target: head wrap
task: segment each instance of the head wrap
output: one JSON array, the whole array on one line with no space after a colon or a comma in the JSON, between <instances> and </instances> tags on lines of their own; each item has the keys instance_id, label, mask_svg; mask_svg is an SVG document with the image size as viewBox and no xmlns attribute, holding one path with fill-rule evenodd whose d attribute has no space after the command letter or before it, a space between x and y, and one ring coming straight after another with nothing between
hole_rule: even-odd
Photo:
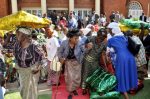
<instances>
[{"instance_id":1,"label":"head wrap","mask_svg":"<svg viewBox=\"0 0 150 99\"><path fill-rule=\"evenodd\" d=\"M119 24L115 22L111 22L108 26L107 28L113 29L115 27L119 27Z\"/></svg>"},{"instance_id":2,"label":"head wrap","mask_svg":"<svg viewBox=\"0 0 150 99\"><path fill-rule=\"evenodd\" d=\"M31 35L32 34L32 30L29 28L25 27L21 27L16 30L22 33L27 35Z\"/></svg>"},{"instance_id":3,"label":"head wrap","mask_svg":"<svg viewBox=\"0 0 150 99\"><path fill-rule=\"evenodd\" d=\"M119 27L116 27L112 28L112 33L115 35L123 35L121 36L125 35L122 33L120 28Z\"/></svg>"}]
</instances>

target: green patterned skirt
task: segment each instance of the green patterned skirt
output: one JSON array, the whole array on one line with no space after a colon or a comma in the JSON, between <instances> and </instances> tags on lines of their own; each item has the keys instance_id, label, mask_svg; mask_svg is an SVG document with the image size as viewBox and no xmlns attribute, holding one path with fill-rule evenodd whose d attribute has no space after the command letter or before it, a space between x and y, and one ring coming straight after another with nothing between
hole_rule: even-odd
<instances>
[{"instance_id":1,"label":"green patterned skirt","mask_svg":"<svg viewBox=\"0 0 150 99\"><path fill-rule=\"evenodd\" d=\"M81 76L82 74L81 78L82 76L82 89L86 89L88 87L86 83L86 79L93 74L95 70L97 70L100 66L99 65L99 61L89 56L88 56L84 58L82 67L82 71Z\"/></svg>"},{"instance_id":2,"label":"green patterned skirt","mask_svg":"<svg viewBox=\"0 0 150 99\"><path fill-rule=\"evenodd\" d=\"M115 76L104 71L104 70L100 68L98 69L90 76L86 79L86 83L89 85L90 89L90 99L118 99L120 97L120 93L115 91L114 90L115 86L116 88L117 83L116 78Z\"/></svg>"}]
</instances>

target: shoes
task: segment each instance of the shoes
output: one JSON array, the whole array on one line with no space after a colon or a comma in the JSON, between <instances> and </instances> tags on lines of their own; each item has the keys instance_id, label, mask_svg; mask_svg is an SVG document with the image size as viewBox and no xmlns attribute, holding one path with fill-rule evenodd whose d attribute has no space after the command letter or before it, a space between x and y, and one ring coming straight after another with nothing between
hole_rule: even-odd
<instances>
[{"instance_id":1,"label":"shoes","mask_svg":"<svg viewBox=\"0 0 150 99\"><path fill-rule=\"evenodd\" d=\"M60 86L60 82L57 84L53 84L48 82L47 85L50 86L58 86L56 85Z\"/></svg>"},{"instance_id":2,"label":"shoes","mask_svg":"<svg viewBox=\"0 0 150 99\"><path fill-rule=\"evenodd\" d=\"M39 83L44 83L48 80L44 79L40 79L38 83L41 84Z\"/></svg>"},{"instance_id":3,"label":"shoes","mask_svg":"<svg viewBox=\"0 0 150 99\"><path fill-rule=\"evenodd\" d=\"M69 94L68 99L72 99L72 95L70 95Z\"/></svg>"},{"instance_id":4,"label":"shoes","mask_svg":"<svg viewBox=\"0 0 150 99\"><path fill-rule=\"evenodd\" d=\"M86 95L87 94L87 90L85 89L83 89L82 94L82 95Z\"/></svg>"},{"instance_id":5,"label":"shoes","mask_svg":"<svg viewBox=\"0 0 150 99\"><path fill-rule=\"evenodd\" d=\"M138 84L138 88L137 89L133 89L129 91L129 94L134 95L141 90L144 86L144 84L140 83L142 84Z\"/></svg>"},{"instance_id":6,"label":"shoes","mask_svg":"<svg viewBox=\"0 0 150 99\"><path fill-rule=\"evenodd\" d=\"M60 82L57 84L52 84L52 86L58 86L56 85L60 86Z\"/></svg>"},{"instance_id":7,"label":"shoes","mask_svg":"<svg viewBox=\"0 0 150 99\"><path fill-rule=\"evenodd\" d=\"M72 93L76 96L78 95L77 91L75 89Z\"/></svg>"}]
</instances>

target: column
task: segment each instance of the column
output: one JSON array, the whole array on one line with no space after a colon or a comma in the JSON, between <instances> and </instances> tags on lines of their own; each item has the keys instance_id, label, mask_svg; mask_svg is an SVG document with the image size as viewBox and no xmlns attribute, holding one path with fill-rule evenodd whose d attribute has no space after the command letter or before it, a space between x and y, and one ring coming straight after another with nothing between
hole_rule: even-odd
<instances>
[{"instance_id":1,"label":"column","mask_svg":"<svg viewBox=\"0 0 150 99\"><path fill-rule=\"evenodd\" d=\"M11 0L12 12L12 13L16 13L18 10L17 0Z\"/></svg>"},{"instance_id":2,"label":"column","mask_svg":"<svg viewBox=\"0 0 150 99\"><path fill-rule=\"evenodd\" d=\"M69 12L72 11L74 11L74 0L69 0Z\"/></svg>"},{"instance_id":3,"label":"column","mask_svg":"<svg viewBox=\"0 0 150 99\"><path fill-rule=\"evenodd\" d=\"M42 12L42 16L45 14L47 14L47 9L46 0L41 0L41 6Z\"/></svg>"},{"instance_id":4,"label":"column","mask_svg":"<svg viewBox=\"0 0 150 99\"><path fill-rule=\"evenodd\" d=\"M99 15L100 15L100 0L95 0L95 13Z\"/></svg>"}]
</instances>

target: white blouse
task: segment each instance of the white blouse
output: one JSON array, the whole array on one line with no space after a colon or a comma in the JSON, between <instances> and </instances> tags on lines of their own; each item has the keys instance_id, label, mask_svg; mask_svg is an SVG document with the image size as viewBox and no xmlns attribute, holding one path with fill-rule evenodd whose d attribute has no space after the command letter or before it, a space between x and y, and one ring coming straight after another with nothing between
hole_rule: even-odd
<instances>
[{"instance_id":1,"label":"white blouse","mask_svg":"<svg viewBox=\"0 0 150 99\"><path fill-rule=\"evenodd\" d=\"M56 37L52 37L48 39L46 39L46 47L47 53L47 57L49 61L52 61L55 56L56 56L58 47L60 47L58 40Z\"/></svg>"}]
</instances>

